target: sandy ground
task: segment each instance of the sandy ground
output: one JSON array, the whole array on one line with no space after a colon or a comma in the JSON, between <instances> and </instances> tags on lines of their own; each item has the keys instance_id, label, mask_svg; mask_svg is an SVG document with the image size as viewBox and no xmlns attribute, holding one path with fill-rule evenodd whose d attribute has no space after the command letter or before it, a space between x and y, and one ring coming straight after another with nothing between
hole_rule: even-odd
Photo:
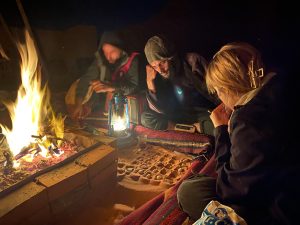
<instances>
[{"instance_id":1,"label":"sandy ground","mask_svg":"<svg viewBox=\"0 0 300 225\"><path fill-rule=\"evenodd\" d=\"M119 158L118 161L118 183L117 187L105 196L95 196L94 200L85 204L81 210L70 214L60 220L56 225L110 225L116 224L122 220L127 215L139 207L143 204L157 195L175 184L185 172L191 162L191 158L185 154L174 152L164 148L146 144L148 145L138 145L134 147L118 151Z\"/></svg>"}]
</instances>

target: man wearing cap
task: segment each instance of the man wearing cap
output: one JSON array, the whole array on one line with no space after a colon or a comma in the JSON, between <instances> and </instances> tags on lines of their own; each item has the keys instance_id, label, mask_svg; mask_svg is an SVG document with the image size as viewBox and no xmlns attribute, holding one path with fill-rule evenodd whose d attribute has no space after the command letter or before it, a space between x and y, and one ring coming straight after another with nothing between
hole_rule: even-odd
<instances>
[{"instance_id":1,"label":"man wearing cap","mask_svg":"<svg viewBox=\"0 0 300 225\"><path fill-rule=\"evenodd\" d=\"M214 108L219 100L209 95L205 83L204 76L206 65L206 61L203 57L196 53L188 53L180 56L175 50L174 46L163 36L153 36L146 43L144 51L149 65L146 66L147 81L148 91L146 96L149 108L142 113L142 125L149 128L159 130L170 130L174 129L176 124L194 124L199 132L213 135L213 126L209 117L208 110Z\"/></svg>"},{"instance_id":2,"label":"man wearing cap","mask_svg":"<svg viewBox=\"0 0 300 225\"><path fill-rule=\"evenodd\" d=\"M145 84L145 68L142 59L137 52L129 54L124 50L125 48L124 43L116 32L104 32L101 37L98 49L95 54L95 59L89 67L84 75L71 86L65 98L66 104L69 112L72 118L76 119L87 116L93 110L100 107L105 107L105 97L114 92L121 92L125 95L134 94L143 87L143 80ZM107 108L102 111L107 111Z\"/></svg>"}]
</instances>

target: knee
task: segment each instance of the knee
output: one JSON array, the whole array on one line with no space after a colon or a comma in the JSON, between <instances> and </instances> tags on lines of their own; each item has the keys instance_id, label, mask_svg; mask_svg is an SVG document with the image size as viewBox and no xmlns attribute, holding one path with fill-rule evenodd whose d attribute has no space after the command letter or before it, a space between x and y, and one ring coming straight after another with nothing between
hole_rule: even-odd
<instances>
[{"instance_id":1,"label":"knee","mask_svg":"<svg viewBox=\"0 0 300 225\"><path fill-rule=\"evenodd\" d=\"M141 116L141 124L145 127L149 127L149 119L150 121L148 114L148 112L146 111L142 113Z\"/></svg>"},{"instance_id":2,"label":"knee","mask_svg":"<svg viewBox=\"0 0 300 225\"><path fill-rule=\"evenodd\" d=\"M213 178L202 175L196 175L184 181L179 187L177 191L177 198L179 207L193 219L195 220L199 218L207 204L212 200L216 199L215 186L215 179Z\"/></svg>"},{"instance_id":3,"label":"knee","mask_svg":"<svg viewBox=\"0 0 300 225\"><path fill-rule=\"evenodd\" d=\"M186 202L190 202L190 198L192 198L191 194L190 196L191 191L190 190L190 186L187 182L183 181L179 187L177 191L177 198L179 206L184 212L185 210Z\"/></svg>"},{"instance_id":4,"label":"knee","mask_svg":"<svg viewBox=\"0 0 300 225\"><path fill-rule=\"evenodd\" d=\"M177 192L177 196L178 204L182 211L188 214L191 219L196 220L199 218L200 218L202 212L198 209L197 202L195 205L195 201L196 201L199 199L195 200L195 198L196 196L192 194L194 192L191 190L191 186L189 182L183 182L179 187Z\"/></svg>"},{"instance_id":5,"label":"knee","mask_svg":"<svg viewBox=\"0 0 300 225\"><path fill-rule=\"evenodd\" d=\"M168 126L168 120L162 115L152 111L144 111L141 116L141 124L145 127L156 130L166 130Z\"/></svg>"},{"instance_id":6,"label":"knee","mask_svg":"<svg viewBox=\"0 0 300 225\"><path fill-rule=\"evenodd\" d=\"M211 135L213 136L214 134L214 126L211 120L203 120L205 121L201 121L203 122L199 124L202 124L199 126L203 126L200 128L202 128L202 132L206 134Z\"/></svg>"},{"instance_id":7,"label":"knee","mask_svg":"<svg viewBox=\"0 0 300 225\"><path fill-rule=\"evenodd\" d=\"M157 119L152 112L146 111L144 111L141 116L141 124L145 127L152 129L156 129Z\"/></svg>"}]
</instances>

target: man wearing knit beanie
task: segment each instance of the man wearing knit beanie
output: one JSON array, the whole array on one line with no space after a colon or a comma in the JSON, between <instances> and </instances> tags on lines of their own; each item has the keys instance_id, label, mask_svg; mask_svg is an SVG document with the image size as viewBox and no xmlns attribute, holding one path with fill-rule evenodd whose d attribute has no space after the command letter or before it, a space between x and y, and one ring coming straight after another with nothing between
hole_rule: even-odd
<instances>
[{"instance_id":1,"label":"man wearing knit beanie","mask_svg":"<svg viewBox=\"0 0 300 225\"><path fill-rule=\"evenodd\" d=\"M217 103L216 99L208 94L204 79L204 75L206 66L206 62L203 57L196 53L189 53L182 55L177 53L173 44L165 37L161 35L151 37L147 42L144 49L147 60L149 64L146 68L148 92L147 93L148 109L143 112L142 117L142 125L149 128L159 130L172 130L176 128L175 124L194 124L199 132L213 135L213 126L210 119L207 110L215 107Z\"/></svg>"},{"instance_id":2,"label":"man wearing knit beanie","mask_svg":"<svg viewBox=\"0 0 300 225\"><path fill-rule=\"evenodd\" d=\"M144 49L147 60L149 64L153 63L155 61L171 60L174 57L175 53L174 47L167 39L157 36L152 36L147 42Z\"/></svg>"}]
</instances>

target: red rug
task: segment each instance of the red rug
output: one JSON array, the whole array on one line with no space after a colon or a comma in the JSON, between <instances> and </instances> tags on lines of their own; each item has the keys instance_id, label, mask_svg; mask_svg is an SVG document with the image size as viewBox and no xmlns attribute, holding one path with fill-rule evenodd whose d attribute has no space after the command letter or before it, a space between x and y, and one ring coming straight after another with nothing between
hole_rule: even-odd
<instances>
[{"instance_id":1,"label":"red rug","mask_svg":"<svg viewBox=\"0 0 300 225\"><path fill-rule=\"evenodd\" d=\"M210 159L208 162L203 160L195 160L192 164L188 171L181 179L177 184L154 198L143 205L123 219L118 225L179 225L183 223L187 217L187 214L180 210L177 204L177 197L176 193L179 186L182 182L193 174L197 173L201 173L206 174L211 176L215 176L215 160L214 156L210 157L212 155L207 155Z\"/></svg>"},{"instance_id":2,"label":"red rug","mask_svg":"<svg viewBox=\"0 0 300 225\"><path fill-rule=\"evenodd\" d=\"M134 128L134 132L140 137L141 141L159 145L166 146L170 149L170 148L177 151L185 153L200 154L209 151L213 150L214 142L214 137L209 135L202 134L196 133L191 133L180 131L162 131L149 129L139 125Z\"/></svg>"}]
</instances>

